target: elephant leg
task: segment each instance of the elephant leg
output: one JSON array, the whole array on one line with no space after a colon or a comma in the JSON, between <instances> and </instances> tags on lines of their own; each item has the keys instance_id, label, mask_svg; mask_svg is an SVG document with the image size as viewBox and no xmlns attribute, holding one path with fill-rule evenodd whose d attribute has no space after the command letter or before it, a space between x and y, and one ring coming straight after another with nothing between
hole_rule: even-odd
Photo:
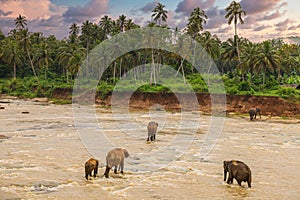
<instances>
[{"instance_id":1,"label":"elephant leg","mask_svg":"<svg viewBox=\"0 0 300 200\"><path fill-rule=\"evenodd\" d=\"M156 139L156 134L154 134L153 139L154 137L154 142Z\"/></svg>"},{"instance_id":2,"label":"elephant leg","mask_svg":"<svg viewBox=\"0 0 300 200\"><path fill-rule=\"evenodd\" d=\"M252 188L251 187L251 182L247 181L248 185L248 187Z\"/></svg>"},{"instance_id":3,"label":"elephant leg","mask_svg":"<svg viewBox=\"0 0 300 200\"><path fill-rule=\"evenodd\" d=\"M149 137L148 135L147 141L149 141Z\"/></svg>"},{"instance_id":4,"label":"elephant leg","mask_svg":"<svg viewBox=\"0 0 300 200\"><path fill-rule=\"evenodd\" d=\"M109 178L109 174L110 168L108 167L106 167L106 170L104 174L106 178Z\"/></svg>"},{"instance_id":5,"label":"elephant leg","mask_svg":"<svg viewBox=\"0 0 300 200\"><path fill-rule=\"evenodd\" d=\"M124 163L124 159L123 162L122 160L120 166L121 170L122 175L123 173Z\"/></svg>"},{"instance_id":6,"label":"elephant leg","mask_svg":"<svg viewBox=\"0 0 300 200\"><path fill-rule=\"evenodd\" d=\"M95 178L98 172L98 168L95 168L94 171L94 176Z\"/></svg>"},{"instance_id":7,"label":"elephant leg","mask_svg":"<svg viewBox=\"0 0 300 200\"><path fill-rule=\"evenodd\" d=\"M85 176L86 180L88 180L88 174L87 172Z\"/></svg>"},{"instance_id":8,"label":"elephant leg","mask_svg":"<svg viewBox=\"0 0 300 200\"><path fill-rule=\"evenodd\" d=\"M241 180L237 180L239 186L240 185L241 187L241 183L242 181Z\"/></svg>"},{"instance_id":9,"label":"elephant leg","mask_svg":"<svg viewBox=\"0 0 300 200\"><path fill-rule=\"evenodd\" d=\"M229 177L228 178L227 183L230 184L233 182L233 178L232 173L229 173Z\"/></svg>"},{"instance_id":10,"label":"elephant leg","mask_svg":"<svg viewBox=\"0 0 300 200\"><path fill-rule=\"evenodd\" d=\"M114 169L114 173L117 174L117 167L119 166L115 166Z\"/></svg>"}]
</instances>

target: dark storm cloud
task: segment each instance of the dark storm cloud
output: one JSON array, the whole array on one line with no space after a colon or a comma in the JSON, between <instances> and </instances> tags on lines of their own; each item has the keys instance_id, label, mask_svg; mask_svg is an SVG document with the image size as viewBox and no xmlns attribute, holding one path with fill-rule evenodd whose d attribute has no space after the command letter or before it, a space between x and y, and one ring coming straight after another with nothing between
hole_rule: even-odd
<instances>
[{"instance_id":1,"label":"dark storm cloud","mask_svg":"<svg viewBox=\"0 0 300 200\"><path fill-rule=\"evenodd\" d=\"M65 21L74 22L83 22L84 20L89 19L92 17L96 17L101 15L107 12L109 0L90 0L86 5L82 6L78 6L74 7L74 6L69 7L67 11L63 14L63 17L67 20Z\"/></svg>"}]
</instances>

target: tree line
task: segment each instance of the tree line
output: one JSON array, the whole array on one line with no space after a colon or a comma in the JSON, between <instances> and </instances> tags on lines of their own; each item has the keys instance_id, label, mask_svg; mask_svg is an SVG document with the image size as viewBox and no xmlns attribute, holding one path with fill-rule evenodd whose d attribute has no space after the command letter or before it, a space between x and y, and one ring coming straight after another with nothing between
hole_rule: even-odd
<instances>
[{"instance_id":1,"label":"tree line","mask_svg":"<svg viewBox=\"0 0 300 200\"><path fill-rule=\"evenodd\" d=\"M53 35L46 37L40 32L31 32L27 27L27 21L25 16L20 15L14 20L15 28L10 31L7 37L0 31L0 78L5 78L12 77L12 79L21 78L31 76L35 77L37 83L50 78L61 78L67 82L73 81L85 59L87 59L90 51L99 44L120 33L133 29L142 28L131 19L127 19L126 15L120 15L115 21L108 16L102 17L98 23L93 23L88 20L80 25L74 23L70 25L68 37L60 40ZM201 45L214 60L221 75L240 81L246 81L246 82L265 85L268 77L272 77L279 83L300 83L300 49L299 45L285 43L281 40L275 39L256 43L252 42L246 38L239 37L237 31L237 23L244 23L243 17L247 15L239 3L232 1L226 9L226 15L224 16L228 21L228 25L234 24L234 34L232 38L222 41L215 35L208 31L205 31L203 25L207 23L208 18L204 10L197 7L190 13L186 27L181 31L176 28L173 30L175 34L181 32L188 35ZM120 77L133 67L149 63L159 63L172 66L176 70L180 71L184 79L186 75L192 74L196 73L191 64L186 59L172 53L163 51L158 49L142 49L126 53L115 60L109 66L102 76L104 80L108 80L114 83ZM156 27L170 29L166 24L168 13L163 4L158 3L151 13L152 20L145 26L150 27ZM163 38L176 48L180 48L181 42L179 36L175 43L173 38ZM155 71L150 77L151 81L155 83L155 78L159 71L156 66L152 66ZM107 49L107 54L113 54L118 49Z\"/></svg>"}]
</instances>

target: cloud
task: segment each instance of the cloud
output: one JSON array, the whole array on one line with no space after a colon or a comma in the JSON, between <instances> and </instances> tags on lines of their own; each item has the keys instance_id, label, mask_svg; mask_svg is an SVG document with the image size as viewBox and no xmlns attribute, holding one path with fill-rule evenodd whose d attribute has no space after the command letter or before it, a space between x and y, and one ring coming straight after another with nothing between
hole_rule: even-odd
<instances>
[{"instance_id":1,"label":"cloud","mask_svg":"<svg viewBox=\"0 0 300 200\"><path fill-rule=\"evenodd\" d=\"M192 11L197 7L198 7L203 10L210 8L214 5L215 1L216 0L184 0L180 2L179 2L175 11L176 12L182 13L185 16L189 16Z\"/></svg>"},{"instance_id":2,"label":"cloud","mask_svg":"<svg viewBox=\"0 0 300 200\"><path fill-rule=\"evenodd\" d=\"M264 16L256 20L259 21L272 20L278 18L282 16L287 12L285 11L282 12L282 13L277 10L277 11L271 14L267 15Z\"/></svg>"},{"instance_id":3,"label":"cloud","mask_svg":"<svg viewBox=\"0 0 300 200\"><path fill-rule=\"evenodd\" d=\"M220 33L229 33L229 31L231 35L232 33L232 27L228 27L230 26L223 28L219 28L217 32Z\"/></svg>"},{"instance_id":4,"label":"cloud","mask_svg":"<svg viewBox=\"0 0 300 200\"><path fill-rule=\"evenodd\" d=\"M11 12L13 11L9 11L5 12L0 9L0 16L7 16L13 13Z\"/></svg>"},{"instance_id":5,"label":"cloud","mask_svg":"<svg viewBox=\"0 0 300 200\"><path fill-rule=\"evenodd\" d=\"M109 0L90 0L86 5L82 6L73 6L69 7L67 11L63 14L63 17L69 22L82 22L93 17L97 17L107 13L108 9Z\"/></svg>"},{"instance_id":6,"label":"cloud","mask_svg":"<svg viewBox=\"0 0 300 200\"><path fill-rule=\"evenodd\" d=\"M282 0L270 0L266 1L262 0L242 0L240 3L242 7L246 12L247 14L251 14L260 13L271 11L287 5L284 1L282 4Z\"/></svg>"},{"instance_id":7,"label":"cloud","mask_svg":"<svg viewBox=\"0 0 300 200\"><path fill-rule=\"evenodd\" d=\"M154 9L158 2L157 0L153 1L148 3L144 6L135 10L133 10L133 12L140 11L144 13L148 13L152 11Z\"/></svg>"},{"instance_id":8,"label":"cloud","mask_svg":"<svg viewBox=\"0 0 300 200\"><path fill-rule=\"evenodd\" d=\"M1 7L2 13L5 13L4 17L15 18L20 14L24 16L26 16L27 20L38 19L46 19L55 14L61 14L65 11L63 7L55 6L52 4L50 0L42 0L44 1L36 0L1 0ZM55 7L56 9L53 8Z\"/></svg>"},{"instance_id":9,"label":"cloud","mask_svg":"<svg viewBox=\"0 0 300 200\"><path fill-rule=\"evenodd\" d=\"M275 24L276 29L274 30L279 31L286 31L288 28L289 24L295 22L293 21L288 18L286 20L279 22Z\"/></svg>"},{"instance_id":10,"label":"cloud","mask_svg":"<svg viewBox=\"0 0 300 200\"><path fill-rule=\"evenodd\" d=\"M207 23L203 27L207 29L220 28L222 25L227 24L227 21L224 16L225 16L225 11L224 9L220 9L217 7L212 7L206 11L206 14L208 17Z\"/></svg>"},{"instance_id":11,"label":"cloud","mask_svg":"<svg viewBox=\"0 0 300 200\"><path fill-rule=\"evenodd\" d=\"M261 25L257 27L252 30L256 32L257 31L261 31L270 27L272 26L266 25Z\"/></svg>"}]
</instances>

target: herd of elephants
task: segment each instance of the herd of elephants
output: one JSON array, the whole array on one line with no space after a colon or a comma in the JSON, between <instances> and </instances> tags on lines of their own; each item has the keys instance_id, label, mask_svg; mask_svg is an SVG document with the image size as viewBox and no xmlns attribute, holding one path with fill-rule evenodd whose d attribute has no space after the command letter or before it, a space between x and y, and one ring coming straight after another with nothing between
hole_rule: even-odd
<instances>
[{"instance_id":1,"label":"herd of elephants","mask_svg":"<svg viewBox=\"0 0 300 200\"><path fill-rule=\"evenodd\" d=\"M229 174L227 181L228 184L232 184L235 178L240 187L242 182L247 182L249 188L251 185L251 171L249 167L244 162L236 160L232 160L228 161L223 161L224 175L224 181L226 181L227 173ZM109 173L112 168L114 168L114 173L117 174L119 170L123 175L124 161L129 155L128 151L123 148L115 148L107 153L106 160L106 169L104 175L102 175L109 179ZM85 177L88 181L89 176L93 177L92 176L92 171L95 178L98 171L99 160L92 158L90 158L85 164ZM147 141L155 141L156 132L157 132L158 123L154 121L150 121L147 126L148 132L148 136ZM258 114L261 118L260 108L255 108L249 110L250 119L251 121L255 119Z\"/></svg>"}]
</instances>

